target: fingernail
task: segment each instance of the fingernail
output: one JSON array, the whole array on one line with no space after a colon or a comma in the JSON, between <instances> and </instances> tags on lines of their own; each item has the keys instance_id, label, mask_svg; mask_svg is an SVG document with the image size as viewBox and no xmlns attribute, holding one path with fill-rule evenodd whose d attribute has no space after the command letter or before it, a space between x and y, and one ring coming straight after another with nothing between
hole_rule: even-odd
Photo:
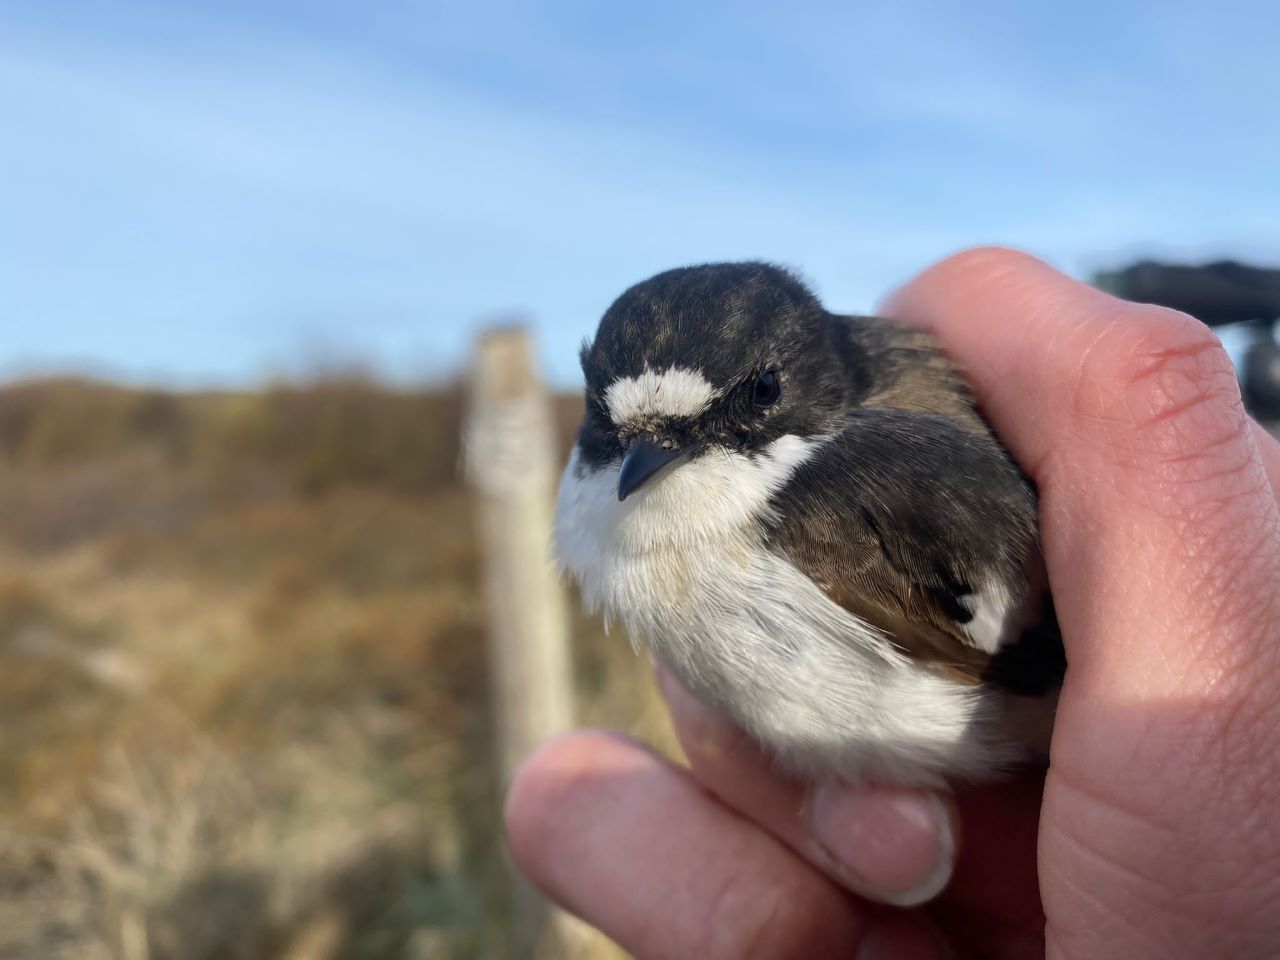
<instances>
[{"instance_id":1,"label":"fingernail","mask_svg":"<svg viewBox=\"0 0 1280 960\"><path fill-rule=\"evenodd\" d=\"M856 787L828 782L817 787L811 797L810 820L815 839L831 865L853 890L881 902L901 907L916 906L936 897L950 880L955 852L955 841L950 815L940 795L932 792L884 787Z\"/></svg>"}]
</instances>

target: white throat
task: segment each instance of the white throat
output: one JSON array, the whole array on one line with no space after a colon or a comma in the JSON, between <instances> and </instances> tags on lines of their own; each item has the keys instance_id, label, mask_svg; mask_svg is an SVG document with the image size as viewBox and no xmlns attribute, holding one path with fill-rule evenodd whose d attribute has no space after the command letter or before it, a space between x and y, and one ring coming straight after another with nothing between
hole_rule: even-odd
<instances>
[{"instance_id":1,"label":"white throat","mask_svg":"<svg viewBox=\"0 0 1280 960\"><path fill-rule=\"evenodd\" d=\"M556 536L562 562L579 577L589 573L605 543L613 552L642 553L661 547L696 548L711 539L729 539L747 535L769 511L769 500L820 443L787 434L752 456L714 449L652 481L623 502L617 500L618 463L592 470L580 461L576 447L566 469L559 496Z\"/></svg>"},{"instance_id":2,"label":"white throat","mask_svg":"<svg viewBox=\"0 0 1280 960\"><path fill-rule=\"evenodd\" d=\"M555 532L560 563L578 581L585 603L618 620L697 693L720 706L790 766L804 772L910 783L938 783L944 773L976 777L1017 756L1015 745L998 739L994 704L974 690L912 662L874 628L831 601L814 582L767 542L764 525L773 495L822 444L788 434L752 456L726 451L707 453L652 480L622 503L617 500L618 462L592 467L574 451L560 487Z\"/></svg>"}]
</instances>

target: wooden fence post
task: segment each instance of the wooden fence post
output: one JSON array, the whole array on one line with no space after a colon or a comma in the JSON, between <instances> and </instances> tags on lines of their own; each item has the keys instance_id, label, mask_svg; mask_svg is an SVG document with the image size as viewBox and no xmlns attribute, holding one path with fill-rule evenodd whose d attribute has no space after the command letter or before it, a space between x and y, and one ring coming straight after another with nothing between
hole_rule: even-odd
<instances>
[{"instance_id":1,"label":"wooden fence post","mask_svg":"<svg viewBox=\"0 0 1280 960\"><path fill-rule=\"evenodd\" d=\"M573 719L573 695L565 597L554 568L551 544L554 495L559 473L555 427L548 395L535 369L530 338L522 328L502 328L483 333L477 344L471 379L465 442L465 466L477 500L485 575L491 681L497 721L499 761L503 785L508 785L519 763L541 740L569 728ZM539 897L517 878L515 897L517 936L524 949L569 925L563 916L549 913Z\"/></svg>"}]
</instances>

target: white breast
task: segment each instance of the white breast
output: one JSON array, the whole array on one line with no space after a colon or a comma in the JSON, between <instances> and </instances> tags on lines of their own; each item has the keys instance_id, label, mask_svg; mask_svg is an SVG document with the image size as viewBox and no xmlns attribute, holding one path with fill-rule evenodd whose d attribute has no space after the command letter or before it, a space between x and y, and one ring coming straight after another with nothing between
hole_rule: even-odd
<instances>
[{"instance_id":1,"label":"white breast","mask_svg":"<svg viewBox=\"0 0 1280 960\"><path fill-rule=\"evenodd\" d=\"M620 503L616 498L617 464L592 471L572 456L562 482L556 516L556 545L562 565L579 582L585 601L621 623L697 693L718 705L775 752L785 765L810 774L836 773L848 779L884 779L905 783L935 783L943 774L979 778L1018 757L1020 746L999 734L999 701L906 658L873 628L830 601L811 580L763 541L760 524L772 495L817 445L786 435L756 458L715 452L685 464Z\"/></svg>"}]
</instances>

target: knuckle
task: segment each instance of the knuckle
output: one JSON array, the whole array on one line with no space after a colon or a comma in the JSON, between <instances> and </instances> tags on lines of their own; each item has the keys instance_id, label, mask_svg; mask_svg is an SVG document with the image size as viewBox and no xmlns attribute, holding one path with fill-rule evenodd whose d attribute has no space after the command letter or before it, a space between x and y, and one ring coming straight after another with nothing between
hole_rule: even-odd
<instances>
[{"instance_id":1,"label":"knuckle","mask_svg":"<svg viewBox=\"0 0 1280 960\"><path fill-rule=\"evenodd\" d=\"M991 245L965 249L942 260L933 269L950 274L966 276L977 276L987 282L1003 279L1030 270L1038 271L1045 269L1045 264L1031 255L1015 249Z\"/></svg>"},{"instance_id":2,"label":"knuckle","mask_svg":"<svg viewBox=\"0 0 1280 960\"><path fill-rule=\"evenodd\" d=\"M1210 469L1231 471L1231 463L1220 463L1222 453L1248 452L1249 446L1239 442L1249 431L1234 368L1223 346L1208 328L1190 316L1163 308L1127 305L1097 319L1098 335L1084 354L1075 392L1075 407L1083 422L1100 430L1111 451L1148 464L1163 464L1179 474L1206 457L1216 462Z\"/></svg>"},{"instance_id":3,"label":"knuckle","mask_svg":"<svg viewBox=\"0 0 1280 960\"><path fill-rule=\"evenodd\" d=\"M1225 643L1224 636L1257 638L1262 631L1250 621L1276 610L1271 584L1280 572L1280 536L1273 494L1240 395L1235 369L1217 337L1199 321L1175 310L1117 303L1091 324L1089 344L1082 354L1074 396L1075 425L1082 447L1101 459L1092 472L1131 507L1160 522L1161 549L1184 583L1194 584L1194 601L1184 612L1195 619L1202 649L1186 661L1233 672L1250 654L1253 643Z\"/></svg>"},{"instance_id":4,"label":"knuckle","mask_svg":"<svg viewBox=\"0 0 1280 960\"><path fill-rule=\"evenodd\" d=\"M964 267L985 266L1014 266L1041 263L1035 257L1017 249L995 245L979 245L959 251L942 261Z\"/></svg>"},{"instance_id":5,"label":"knuckle","mask_svg":"<svg viewBox=\"0 0 1280 960\"><path fill-rule=\"evenodd\" d=\"M1073 393L1073 428L1083 448L1092 450L1106 463L1107 481L1140 508L1182 527L1188 549L1205 537L1219 537L1225 529L1246 533L1233 538L1240 547L1253 534L1247 522L1264 500L1270 502L1270 485L1252 438L1249 418L1244 410L1233 365L1220 342L1209 329L1189 316L1167 309L1129 305L1099 319L1089 346L1083 351Z\"/></svg>"},{"instance_id":6,"label":"knuckle","mask_svg":"<svg viewBox=\"0 0 1280 960\"><path fill-rule=\"evenodd\" d=\"M1275 899L1280 882L1280 832L1273 817L1280 774L1274 749L1278 730L1275 696L1263 690L1245 694L1237 690L1214 707L1195 711L1182 732L1187 756L1173 766L1187 770L1187 778L1179 788L1177 833L1187 861L1194 862L1202 882L1174 884L1175 907L1180 914L1207 924L1221 923L1222 931L1239 933Z\"/></svg>"},{"instance_id":7,"label":"knuckle","mask_svg":"<svg viewBox=\"0 0 1280 960\"><path fill-rule=\"evenodd\" d=\"M1054 788L1070 798L1070 814L1056 818L1049 839L1059 870L1064 864L1078 876L1090 876L1092 890L1123 890L1122 898L1100 897L1094 906L1114 914L1120 923L1136 903L1176 923L1192 922L1195 927L1221 934L1238 928L1239 919L1230 916L1241 902L1252 902L1256 860L1273 860L1268 838L1244 856L1238 808L1228 807L1208 792L1212 790L1192 764L1171 762L1166 767L1184 772L1181 784L1165 775L1165 790L1116 790L1113 785L1088 783L1088 778L1055 779Z\"/></svg>"}]
</instances>

